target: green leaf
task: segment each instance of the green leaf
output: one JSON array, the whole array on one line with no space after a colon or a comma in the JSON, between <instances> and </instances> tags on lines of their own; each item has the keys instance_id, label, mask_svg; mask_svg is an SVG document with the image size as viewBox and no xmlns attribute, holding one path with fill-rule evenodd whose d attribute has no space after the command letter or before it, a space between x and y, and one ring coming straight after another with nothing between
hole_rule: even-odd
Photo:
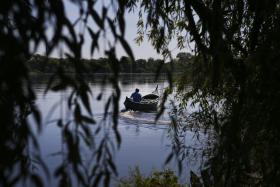
<instances>
[{"instance_id":1,"label":"green leaf","mask_svg":"<svg viewBox=\"0 0 280 187\"><path fill-rule=\"evenodd\" d=\"M120 41L122 45L126 52L132 60L133 61L135 61L134 55L129 45L126 41L122 36L118 36L118 38Z\"/></svg>"},{"instance_id":2,"label":"green leaf","mask_svg":"<svg viewBox=\"0 0 280 187\"><path fill-rule=\"evenodd\" d=\"M81 119L81 120L85 122L85 123L92 124L96 124L96 121L92 118L94 117L90 117L84 116L82 114Z\"/></svg>"},{"instance_id":3,"label":"green leaf","mask_svg":"<svg viewBox=\"0 0 280 187\"><path fill-rule=\"evenodd\" d=\"M100 18L100 17L97 12L93 9L90 9L90 14L95 22L96 22L99 27L103 29L104 25L104 20Z\"/></svg>"},{"instance_id":4,"label":"green leaf","mask_svg":"<svg viewBox=\"0 0 280 187\"><path fill-rule=\"evenodd\" d=\"M40 187L44 186L42 180L38 175L34 174L32 174L31 177L32 182L36 185L34 186Z\"/></svg>"},{"instance_id":5,"label":"green leaf","mask_svg":"<svg viewBox=\"0 0 280 187\"><path fill-rule=\"evenodd\" d=\"M107 162L114 173L116 175L118 175L117 169L114 163L111 159L107 159Z\"/></svg>"},{"instance_id":6,"label":"green leaf","mask_svg":"<svg viewBox=\"0 0 280 187\"><path fill-rule=\"evenodd\" d=\"M101 172L99 173L98 174L95 178L92 186L98 186L99 183L101 179L103 174Z\"/></svg>"},{"instance_id":7,"label":"green leaf","mask_svg":"<svg viewBox=\"0 0 280 187\"><path fill-rule=\"evenodd\" d=\"M173 157L173 156L174 155L172 151L168 156L165 161L165 165L169 163Z\"/></svg>"},{"instance_id":8,"label":"green leaf","mask_svg":"<svg viewBox=\"0 0 280 187\"><path fill-rule=\"evenodd\" d=\"M80 94L81 98L82 101L87 110L91 115L92 113L90 106L89 100L87 92L83 90Z\"/></svg>"}]
</instances>

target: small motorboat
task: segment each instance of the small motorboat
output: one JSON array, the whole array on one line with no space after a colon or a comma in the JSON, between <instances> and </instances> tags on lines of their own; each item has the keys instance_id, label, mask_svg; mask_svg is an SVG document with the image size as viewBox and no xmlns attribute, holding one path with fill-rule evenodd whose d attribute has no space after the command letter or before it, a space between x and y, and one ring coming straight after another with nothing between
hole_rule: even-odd
<instances>
[{"instance_id":1,"label":"small motorboat","mask_svg":"<svg viewBox=\"0 0 280 187\"><path fill-rule=\"evenodd\" d=\"M160 97L156 94L150 94L143 96L141 101L139 102L135 102L130 98L126 97L126 99L124 103L126 110L142 111L147 112L152 111L156 111L157 109L159 98Z\"/></svg>"}]
</instances>

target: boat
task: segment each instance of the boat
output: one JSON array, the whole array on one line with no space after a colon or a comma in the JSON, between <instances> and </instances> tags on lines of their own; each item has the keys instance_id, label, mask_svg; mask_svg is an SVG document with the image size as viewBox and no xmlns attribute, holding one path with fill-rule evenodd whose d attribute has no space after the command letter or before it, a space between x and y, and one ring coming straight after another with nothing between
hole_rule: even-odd
<instances>
[{"instance_id":1,"label":"boat","mask_svg":"<svg viewBox=\"0 0 280 187\"><path fill-rule=\"evenodd\" d=\"M143 96L140 102L135 102L130 98L126 97L124 104L126 108L126 110L142 111L147 112L152 111L156 111L157 109L159 98L160 97L156 94L149 94L144 96Z\"/></svg>"}]
</instances>

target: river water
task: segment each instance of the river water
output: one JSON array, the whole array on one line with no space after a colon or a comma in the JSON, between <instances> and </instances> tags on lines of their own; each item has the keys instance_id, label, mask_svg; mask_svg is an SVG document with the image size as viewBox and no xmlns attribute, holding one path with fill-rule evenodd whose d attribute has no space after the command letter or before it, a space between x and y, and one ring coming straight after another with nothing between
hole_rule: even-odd
<instances>
[{"instance_id":1,"label":"river water","mask_svg":"<svg viewBox=\"0 0 280 187\"><path fill-rule=\"evenodd\" d=\"M128 175L130 170L138 166L141 172L146 175L150 174L153 170L160 170L168 168L178 172L176 162L172 162L165 167L164 162L171 150L169 145L171 145L168 131L170 123L168 112L170 108L168 102L166 104L167 109L156 124L154 122L156 113L148 113L133 111L120 111L125 108L123 104L125 97L131 95L135 88L139 88L142 95L151 93L158 84L160 93L162 93L163 89L167 87L168 83L165 77L161 77L155 83L154 75L149 75L134 74L130 75L122 75L120 80L121 96L119 104L120 110L118 124L118 129L121 135L122 141L120 148L115 153L115 161L120 178ZM70 118L66 105L67 105L66 98L70 91L58 92L49 91L46 95L44 93L46 86L46 79L34 77L34 87L37 97L37 104L42 112L43 130L39 137L39 142L42 150L42 155L50 170L54 171L61 162L61 156L55 153L61 152L63 145L61 135L61 130L57 126L55 120L61 118L66 120ZM113 90L111 85L103 85L101 76L93 79L89 79L90 87L92 92L91 101L91 105L95 119L98 121L103 118L105 103ZM195 171L199 170L200 165L199 161L191 162L187 159L183 164L183 171L180 177L180 182L185 183L189 182L189 174L190 170ZM186 132L186 143L190 145L200 144L193 136L194 134L190 132ZM56 180L53 176L48 182L53 186L56 184ZM102 98L99 102L96 98L102 92ZM85 151L81 153L86 157L88 153Z\"/></svg>"}]
</instances>

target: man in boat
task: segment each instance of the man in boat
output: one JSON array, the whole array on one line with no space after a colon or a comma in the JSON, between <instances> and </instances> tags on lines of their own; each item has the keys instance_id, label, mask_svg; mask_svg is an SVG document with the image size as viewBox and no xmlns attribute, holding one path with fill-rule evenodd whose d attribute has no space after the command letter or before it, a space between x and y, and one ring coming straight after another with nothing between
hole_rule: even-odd
<instances>
[{"instance_id":1,"label":"man in boat","mask_svg":"<svg viewBox=\"0 0 280 187\"><path fill-rule=\"evenodd\" d=\"M142 98L141 93L140 95L139 90L140 89L136 88L134 94L133 92L131 96L130 96L133 100L135 102L140 102Z\"/></svg>"}]
</instances>

